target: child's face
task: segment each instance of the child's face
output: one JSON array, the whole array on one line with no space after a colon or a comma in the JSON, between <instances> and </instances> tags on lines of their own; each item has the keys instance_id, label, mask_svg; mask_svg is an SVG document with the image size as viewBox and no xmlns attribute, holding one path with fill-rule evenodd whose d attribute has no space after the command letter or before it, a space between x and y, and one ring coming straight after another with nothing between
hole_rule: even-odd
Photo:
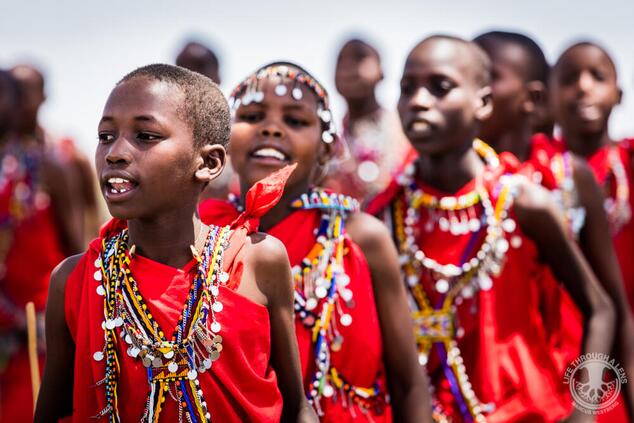
<instances>
[{"instance_id":1,"label":"child's face","mask_svg":"<svg viewBox=\"0 0 634 423\"><path fill-rule=\"evenodd\" d=\"M532 105L523 70L527 66L531 66L523 49L519 46L508 43L490 41L481 45L492 61L492 80L491 85L493 110L491 116L483 122L480 132L480 137L485 141L496 141L501 136L519 126L529 110L527 106Z\"/></svg>"},{"instance_id":2,"label":"child's face","mask_svg":"<svg viewBox=\"0 0 634 423\"><path fill-rule=\"evenodd\" d=\"M265 94L262 103L252 103L248 105L241 105L236 111L231 133L230 153L232 164L242 181L250 186L271 173L291 163L298 163L297 167L286 184L292 186L299 183L307 184L311 182L318 163L323 165L328 160L325 144L321 141L322 127L317 114L318 105L315 95L306 87L301 84L296 85L303 91L302 99L298 101L292 98L290 94L295 85L291 82L286 82L287 93L279 97L274 91L280 80L276 78L260 80L260 90Z\"/></svg>"},{"instance_id":3,"label":"child's face","mask_svg":"<svg viewBox=\"0 0 634 423\"><path fill-rule=\"evenodd\" d=\"M341 51L337 61L335 73L335 85L338 92L346 99L365 99L372 95L376 86L382 78L382 73L378 57L368 46L362 43L348 43Z\"/></svg>"},{"instance_id":4,"label":"child's face","mask_svg":"<svg viewBox=\"0 0 634 423\"><path fill-rule=\"evenodd\" d=\"M468 48L450 40L430 40L420 45L411 52L407 60L401 82L401 94L398 104L398 109L404 132L416 150L422 155L441 155L469 147L475 134L480 120L486 118L490 112L490 105L488 99L489 87L481 87L477 80L477 72L473 54Z\"/></svg>"},{"instance_id":5,"label":"child's face","mask_svg":"<svg viewBox=\"0 0 634 423\"><path fill-rule=\"evenodd\" d=\"M202 186L196 183L195 175L201 160L194 145L191 128L177 115L177 111L182 105L185 96L176 86L139 76L120 84L111 93L106 104L98 127L99 141L95 154L96 167L101 189L111 214L120 219L151 218L180 209L187 205L195 205Z\"/></svg>"},{"instance_id":6,"label":"child's face","mask_svg":"<svg viewBox=\"0 0 634 423\"><path fill-rule=\"evenodd\" d=\"M555 67L551 80L553 109L558 121L565 133L579 135L600 133L606 130L611 111L620 101L621 94L618 86L616 73L609 59L601 49L594 46L581 45L573 48L564 53Z\"/></svg>"}]
</instances>

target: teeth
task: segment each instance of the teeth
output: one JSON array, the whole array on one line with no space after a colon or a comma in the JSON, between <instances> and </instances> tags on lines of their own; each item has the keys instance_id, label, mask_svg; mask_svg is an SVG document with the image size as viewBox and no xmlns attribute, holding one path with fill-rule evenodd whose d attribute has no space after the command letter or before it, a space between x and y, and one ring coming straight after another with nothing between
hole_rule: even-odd
<instances>
[{"instance_id":1,"label":"teeth","mask_svg":"<svg viewBox=\"0 0 634 423\"><path fill-rule=\"evenodd\" d=\"M429 123L422 121L416 121L412 123L411 128L416 131L420 131L425 130L430 127Z\"/></svg>"},{"instance_id":2,"label":"teeth","mask_svg":"<svg viewBox=\"0 0 634 423\"><path fill-rule=\"evenodd\" d=\"M286 156L278 150L277 150L273 148L263 148L254 152L253 155L257 157L268 158L273 158L282 161L286 159Z\"/></svg>"},{"instance_id":3,"label":"teeth","mask_svg":"<svg viewBox=\"0 0 634 423\"><path fill-rule=\"evenodd\" d=\"M122 178L115 177L113 178L109 178L107 182L111 184L119 184L131 182L129 180Z\"/></svg>"}]
</instances>

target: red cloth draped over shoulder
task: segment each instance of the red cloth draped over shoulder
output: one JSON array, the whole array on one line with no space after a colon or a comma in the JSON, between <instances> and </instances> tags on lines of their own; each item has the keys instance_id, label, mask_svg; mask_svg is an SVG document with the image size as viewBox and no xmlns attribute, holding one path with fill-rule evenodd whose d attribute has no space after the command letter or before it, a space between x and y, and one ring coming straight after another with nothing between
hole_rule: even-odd
<instances>
[{"instance_id":1,"label":"red cloth draped over shoulder","mask_svg":"<svg viewBox=\"0 0 634 423\"><path fill-rule=\"evenodd\" d=\"M247 234L257 228L257 219L278 201L290 169L263 183L254 189L249 208L235 223L224 258L225 270L231 275L228 284L220 287L219 299L224 305L223 311L217 315L217 321L221 324L224 348L221 356L210 371L198 376L213 420L221 422L279 422L282 410L282 398L278 388L276 375L269 364L271 351L269 315L265 306L257 304L235 292L239 284L242 269L241 254ZM95 239L68 279L65 292L65 310L67 323L75 344L74 408L72 421L85 422L105 407L104 387L94 385L104 377L104 363L92 360L93 353L103 348L104 337L101 327L103 319L103 298L96 293L98 283L93 276L97 268L93 265L101 251L103 240L126 227L126 222L112 219L102 230L100 239ZM177 323L191 283L197 271L194 259L180 270L137 255L131 262L130 266L142 294L154 318L165 333L170 333ZM139 421L143 413L147 393L149 389L146 370L140 362L129 358L119 342L118 353L121 365L119 380L119 411L122 422ZM169 422L178 421L178 408L176 402L167 397L161 416L161 421Z\"/></svg>"},{"instance_id":2,"label":"red cloth draped over shoulder","mask_svg":"<svg viewBox=\"0 0 634 423\"><path fill-rule=\"evenodd\" d=\"M340 325L338 328L344 340L341 350L332 353L332 364L349 383L358 387L370 388L378 381L383 392L386 388L382 363L382 340L368 265L363 254L357 245L346 237L344 249L348 251L344 258L344 267L350 279L349 289L353 291L354 307L349 308L342 304L344 311L352 316L352 324L347 327ZM298 265L306 257L316 241L314 233L320 222L320 212L316 210L299 210L292 213L267 232L282 241L286 247L291 266ZM363 415L355 408L356 416L352 414L342 401L323 397L321 403L324 414L320 421L329 423L364 422L391 422L391 412L389 408L382 414ZM305 388L307 388L315 369L314 346L311 339L311 333L297 318L295 324ZM238 213L231 203L211 199L203 202L199 208L201 217L206 223L223 224L234 220Z\"/></svg>"},{"instance_id":3,"label":"red cloth draped over shoulder","mask_svg":"<svg viewBox=\"0 0 634 423\"><path fill-rule=\"evenodd\" d=\"M493 287L487 291L480 291L471 299L466 298L457 306L458 320L465 332L457 341L469 379L478 398L484 403L493 405L493 411L485 415L489 422L554 422L564 417L571 409L571 401L546 339L539 307L540 284L534 283L542 268L535 245L518 227L513 235L519 237L522 245L508 249L502 273L493 279ZM430 232L425 231L424 226L427 210L421 209L420 233L425 234L417 239L418 245L427 255L441 263L459 264L464 251L470 241L471 234L456 236L440 230L437 226ZM432 349L427 366L431 381L434 385L436 398L454 421L462 421L436 351ZM403 201L403 189L396 181L370 204L368 210L379 217L390 216L393 202ZM455 193L444 193L425 185L425 192L438 196L456 196L468 193L474 189L476 182L472 180ZM423 278L423 286L433 305L440 298L431 281ZM505 160L501 160L502 165L486 186L493 198L493 188L506 169ZM478 204L477 213L483 213L482 207Z\"/></svg>"}]
</instances>

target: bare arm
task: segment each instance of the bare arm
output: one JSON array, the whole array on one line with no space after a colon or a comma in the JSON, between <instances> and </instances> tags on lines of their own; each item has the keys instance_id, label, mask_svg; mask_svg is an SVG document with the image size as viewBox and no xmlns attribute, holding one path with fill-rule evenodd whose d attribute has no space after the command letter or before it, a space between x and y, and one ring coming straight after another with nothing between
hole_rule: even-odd
<instances>
[{"instance_id":1,"label":"bare arm","mask_svg":"<svg viewBox=\"0 0 634 423\"><path fill-rule=\"evenodd\" d=\"M631 335L634 331L634 323L625 292L622 278L610 235L609 227L603 204L604 197L591 171L585 161L575 158L574 165L574 178L577 189L580 204L586 211L586 220L580 234L579 243L585 257L605 290L610 297L615 307L616 315L616 336L613 350L616 358L624 367L628 375L634 374L634 339ZM630 416L634 416L634 384L627 384L625 388Z\"/></svg>"},{"instance_id":2,"label":"bare arm","mask_svg":"<svg viewBox=\"0 0 634 423\"><path fill-rule=\"evenodd\" d=\"M294 299L291 272L286 249L280 241L272 237L259 234L250 236L252 242L248 247L245 259L246 263L252 265L259 289L265 295L269 314L271 333L271 363L277 375L279 388L283 398L284 407L281 422L299 422L306 423L318 421L313 409L308 403L304 394L297 343L294 326L293 303Z\"/></svg>"},{"instance_id":3,"label":"bare arm","mask_svg":"<svg viewBox=\"0 0 634 423\"><path fill-rule=\"evenodd\" d=\"M397 251L387 229L379 220L364 213L351 215L347 222L347 231L354 242L358 244L365 256L369 266L372 279L373 289L382 335L384 359L395 422L431 422L431 412L430 393L424 368L418 364L412 319L409 312L404 285L401 277Z\"/></svg>"},{"instance_id":4,"label":"bare arm","mask_svg":"<svg viewBox=\"0 0 634 423\"><path fill-rule=\"evenodd\" d=\"M615 321L615 312L609 297L603 289L575 243L566 236L564 225L556 205L547 191L543 188L525 181L520 186L520 193L514 205L519 224L524 232L535 242L542 257L557 277L564 285L584 317L584 332L583 353L598 352L609 354L613 342Z\"/></svg>"},{"instance_id":5,"label":"bare arm","mask_svg":"<svg viewBox=\"0 0 634 423\"><path fill-rule=\"evenodd\" d=\"M82 256L81 254L66 259L57 266L52 273L46 311L46 338L47 356L43 379L36 406L35 422L52 422L72 414L73 406L73 388L75 347L66 323L64 307L64 295L66 282L68 277Z\"/></svg>"}]
</instances>

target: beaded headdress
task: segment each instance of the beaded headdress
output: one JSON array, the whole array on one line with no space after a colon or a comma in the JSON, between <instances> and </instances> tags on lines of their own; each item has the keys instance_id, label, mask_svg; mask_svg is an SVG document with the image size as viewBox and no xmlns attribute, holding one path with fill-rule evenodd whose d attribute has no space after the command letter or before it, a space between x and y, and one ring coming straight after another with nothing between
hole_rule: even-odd
<instances>
[{"instance_id":1,"label":"beaded headdress","mask_svg":"<svg viewBox=\"0 0 634 423\"><path fill-rule=\"evenodd\" d=\"M333 115L330 109L328 93L316 79L300 66L289 62L275 62L261 67L236 86L230 95L229 103L233 113L242 105L247 105L253 103L261 103L264 99L264 94L261 90L263 80L277 78L280 82L275 88L275 94L281 97L289 94L289 91L286 84L290 81L293 86L289 96L298 101L304 97L300 85L307 87L316 96L318 103L317 113L322 126L321 138L324 143L331 144L339 140L333 120Z\"/></svg>"}]
</instances>

